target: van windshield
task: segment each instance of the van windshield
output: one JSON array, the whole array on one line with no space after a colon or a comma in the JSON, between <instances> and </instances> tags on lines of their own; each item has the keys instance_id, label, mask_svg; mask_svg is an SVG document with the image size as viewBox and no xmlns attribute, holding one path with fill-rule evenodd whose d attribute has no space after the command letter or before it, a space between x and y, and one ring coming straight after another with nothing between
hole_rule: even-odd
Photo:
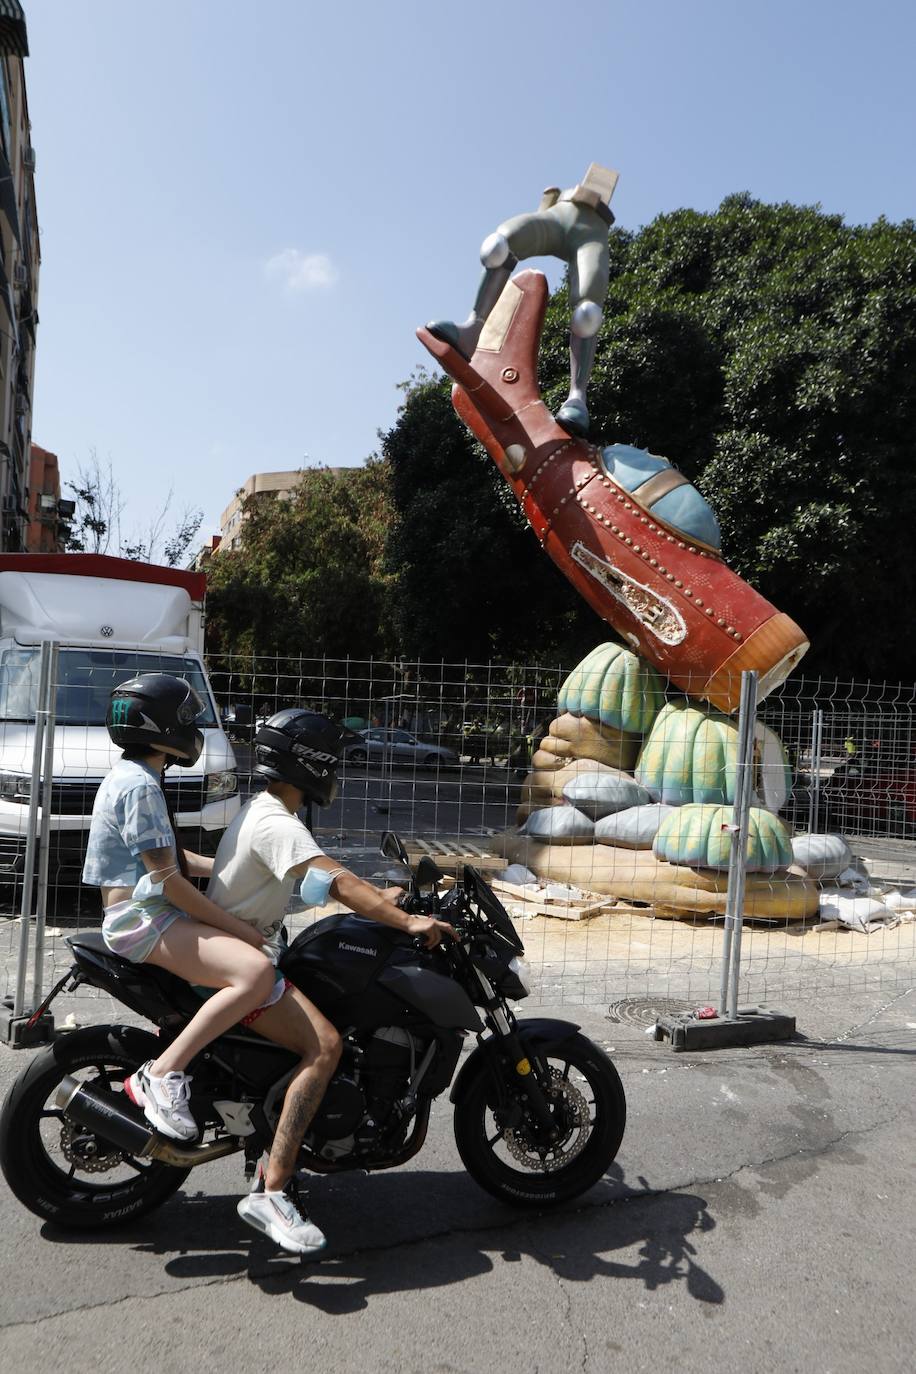
<instances>
[{"instance_id":1,"label":"van windshield","mask_svg":"<svg viewBox=\"0 0 916 1374\"><path fill-rule=\"evenodd\" d=\"M64 649L60 651L55 711L56 723L64 725L104 726L110 694L117 685L141 673L167 673L187 680L205 704L204 714L195 722L200 727L215 727L217 723L209 690L199 663L192 658L94 649ZM0 657L0 720L10 722L32 722L35 717L39 676L39 651L32 647L5 650Z\"/></svg>"}]
</instances>

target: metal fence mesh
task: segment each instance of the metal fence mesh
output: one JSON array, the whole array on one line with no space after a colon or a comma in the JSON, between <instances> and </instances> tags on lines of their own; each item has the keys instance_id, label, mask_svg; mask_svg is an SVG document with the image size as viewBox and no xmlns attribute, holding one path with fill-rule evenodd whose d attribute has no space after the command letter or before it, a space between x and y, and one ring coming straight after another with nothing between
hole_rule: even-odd
<instances>
[{"instance_id":1,"label":"metal fence mesh","mask_svg":"<svg viewBox=\"0 0 916 1374\"><path fill-rule=\"evenodd\" d=\"M535 968L537 1002L600 1002L635 996L696 1002L715 1000L721 963L723 905L698 893L692 910L678 907L663 879L654 876L652 850L596 843L594 836L519 833L532 812L570 812L569 795L549 791L562 771L589 772L589 755L561 753L553 776L544 766L543 740L559 749L568 741L550 731L564 712L561 690L570 673L567 666L215 656L207 664L213 696L212 738L224 731L234 749L241 802L258 788L251 743L259 722L287 706L313 708L349 726L338 800L314 817L319 844L365 878L381 877L388 867L377 846L385 828L399 832L413 853L430 852L449 876L471 861L491 876L504 873L509 861L542 872L547 847L560 865L532 891L511 872L501 891ZM916 687L794 678L759 704L758 790L794 833L840 831L848 840L861 894L871 887L873 903L916 886ZM144 654L70 657L63 650L56 688L55 767L43 980L45 988L69 966L68 933L100 924L99 893L78 884L91 800L113 757L104 732L104 705L114 682L142 670L176 671L175 659ZM750 875L756 896L744 934L740 989L744 1000L790 999L795 994L912 981L916 928L905 896L894 897L895 911L859 930L823 917L818 892L806 915L788 909L783 871ZM27 800L15 790L29 769L30 668L19 663L0 670L0 882L0 987L8 997L15 981ZM182 841L212 854L221 829L206 799L215 773L182 780L176 797ZM646 784L648 735L635 739L626 767L601 766ZM668 698L671 740L656 721L655 745L682 749L677 714L686 698ZM686 705L706 716L706 767L718 713L696 700ZM109 998L82 989L88 1016L108 1015ZM289 912L292 934L319 914L294 909ZM586 790L577 807L591 825L598 813ZM222 802L223 825L237 802L234 794ZM612 850L615 878L603 882ZM550 895L559 884L578 895Z\"/></svg>"}]
</instances>

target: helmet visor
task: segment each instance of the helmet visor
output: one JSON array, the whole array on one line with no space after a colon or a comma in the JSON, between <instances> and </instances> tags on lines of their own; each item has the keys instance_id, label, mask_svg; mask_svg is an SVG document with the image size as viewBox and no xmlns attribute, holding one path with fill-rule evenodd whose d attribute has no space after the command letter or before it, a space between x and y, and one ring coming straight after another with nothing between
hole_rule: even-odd
<instances>
[{"instance_id":1,"label":"helmet visor","mask_svg":"<svg viewBox=\"0 0 916 1374\"><path fill-rule=\"evenodd\" d=\"M184 725L189 724L198 719L206 711L206 705L194 688L187 684L187 695L184 700L179 706L176 713L178 722Z\"/></svg>"}]
</instances>

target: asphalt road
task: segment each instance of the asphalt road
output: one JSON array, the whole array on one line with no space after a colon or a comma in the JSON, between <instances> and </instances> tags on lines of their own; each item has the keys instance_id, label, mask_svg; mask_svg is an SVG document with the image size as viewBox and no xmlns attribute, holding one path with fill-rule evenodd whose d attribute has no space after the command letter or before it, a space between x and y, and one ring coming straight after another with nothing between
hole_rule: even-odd
<instances>
[{"instance_id":1,"label":"asphalt road","mask_svg":"<svg viewBox=\"0 0 916 1374\"><path fill-rule=\"evenodd\" d=\"M615 1058L628 1094L629 1125L619 1157L608 1178L576 1206L551 1214L522 1216L490 1200L463 1172L452 1141L449 1104L437 1103L427 1146L409 1167L384 1175L315 1180L310 1205L331 1239L324 1260L303 1266L282 1256L238 1221L234 1205L244 1182L236 1160L219 1161L190 1176L186 1191L141 1224L104 1235L66 1235L43 1225L0 1191L0 1367L69 1371L212 1371L309 1369L387 1374L567 1374L571 1369L829 1374L908 1374L913 1364L914 1189L912 1060L916 1049L916 993L904 985L828 998L798 1010L801 1038L788 1044L687 1056L654 1043L638 1022L610 1022L602 1010L570 1012ZM0 1083L24 1068L27 1053L0 1049Z\"/></svg>"}]
</instances>

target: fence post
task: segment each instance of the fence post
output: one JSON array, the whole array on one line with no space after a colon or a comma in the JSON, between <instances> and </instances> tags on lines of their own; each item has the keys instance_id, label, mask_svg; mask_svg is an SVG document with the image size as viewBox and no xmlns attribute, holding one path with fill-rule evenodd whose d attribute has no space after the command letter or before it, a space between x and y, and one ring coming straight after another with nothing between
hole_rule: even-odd
<instances>
[{"instance_id":1,"label":"fence post","mask_svg":"<svg viewBox=\"0 0 916 1374\"><path fill-rule=\"evenodd\" d=\"M746 862L745 851L753 767L754 729L757 689L757 674L745 671L742 675L739 711L735 790L732 812L728 877L719 1001L718 1005L719 1015L734 1020L736 1016L736 998L732 1004L732 987L737 987L737 954L740 958L740 924L742 917Z\"/></svg>"},{"instance_id":2,"label":"fence post","mask_svg":"<svg viewBox=\"0 0 916 1374\"><path fill-rule=\"evenodd\" d=\"M754 775L754 755L758 674L745 670L742 674L738 724L737 758L730 835L730 850L718 1016L700 1019L695 1013L661 1015L655 1024L655 1040L669 1038L673 1050L705 1049L788 1039L796 1033L795 1017L766 1008L754 1007L738 1010L738 982L740 970L745 882L747 863L746 850Z\"/></svg>"},{"instance_id":3,"label":"fence post","mask_svg":"<svg viewBox=\"0 0 916 1374\"><path fill-rule=\"evenodd\" d=\"M53 793L56 691L58 677L59 645L55 642L50 645L48 689L45 712L42 806L39 842L37 894L35 912L35 938L33 956L33 980L32 1004L35 1008L40 1004L43 993L44 961L44 944L47 908L50 849L50 820L53 808Z\"/></svg>"},{"instance_id":4,"label":"fence post","mask_svg":"<svg viewBox=\"0 0 916 1374\"><path fill-rule=\"evenodd\" d=\"M40 646L38 683L34 724L32 764L24 861L16 987L11 1009L8 1003L0 1016L0 1040L13 1046L25 1046L44 1042L49 1038L51 1023L50 1017L34 1027L29 1025L26 1010L26 989L30 936L32 925L36 853L39 843L39 800L43 769L45 733L53 698L52 661L56 656L56 645L44 640ZM49 799L42 820L42 829L50 810ZM47 770L49 778L53 776L53 763Z\"/></svg>"},{"instance_id":5,"label":"fence post","mask_svg":"<svg viewBox=\"0 0 916 1374\"><path fill-rule=\"evenodd\" d=\"M739 713L737 760L731 836L728 891L726 905L726 924L731 923L730 966L728 973L727 1000L720 998L719 1011L733 1021L737 1021L737 989L740 964L744 898L747 861L746 853L751 797L753 787L755 730L758 675L753 670L742 673ZM723 985L727 973L723 967Z\"/></svg>"},{"instance_id":6,"label":"fence post","mask_svg":"<svg viewBox=\"0 0 916 1374\"><path fill-rule=\"evenodd\" d=\"M817 707L812 714L812 730L809 769L809 804L808 833L815 833L819 828L820 795L821 789L821 769L823 741L823 710Z\"/></svg>"}]
</instances>

